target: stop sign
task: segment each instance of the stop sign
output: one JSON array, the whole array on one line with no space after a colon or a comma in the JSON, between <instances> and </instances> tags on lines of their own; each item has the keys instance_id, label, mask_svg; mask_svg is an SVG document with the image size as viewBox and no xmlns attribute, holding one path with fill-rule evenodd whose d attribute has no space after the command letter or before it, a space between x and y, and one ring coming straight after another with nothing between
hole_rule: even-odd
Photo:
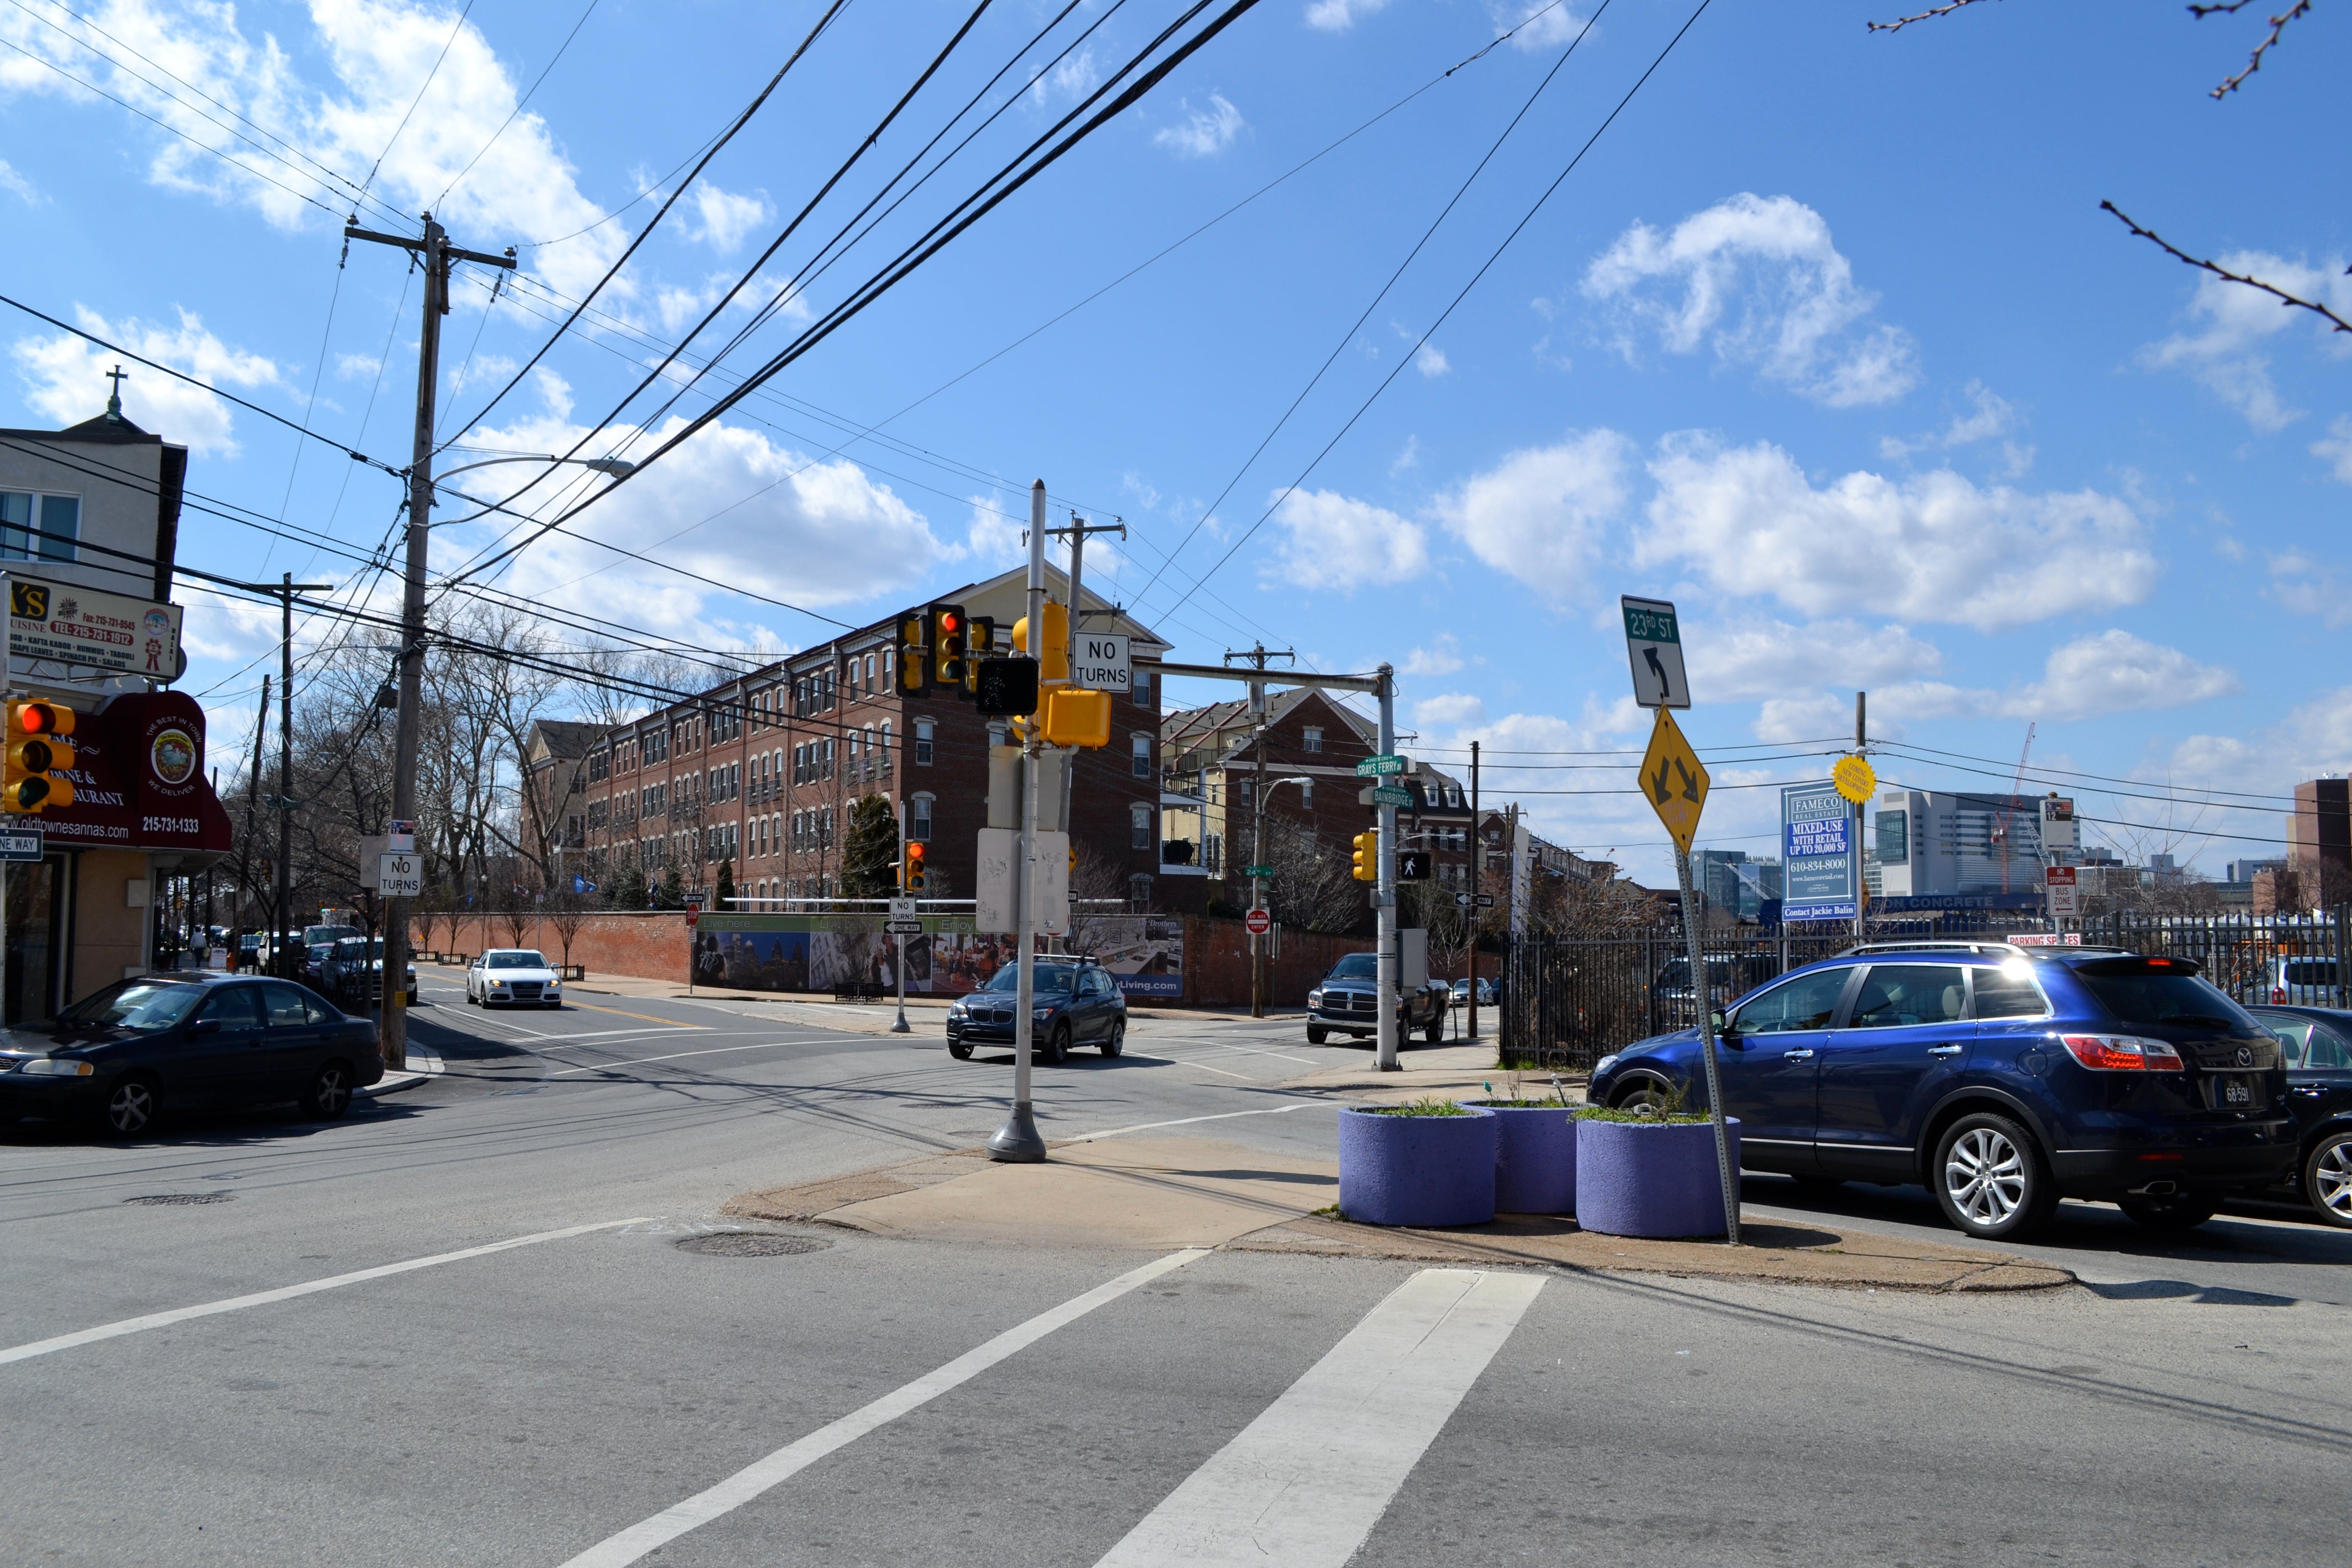
<instances>
[{"instance_id":1,"label":"stop sign","mask_svg":"<svg viewBox=\"0 0 2352 1568\"><path fill-rule=\"evenodd\" d=\"M1270 912L1264 909L1254 909L1248 911L1246 918L1246 928L1252 935L1264 935L1271 929Z\"/></svg>"}]
</instances>

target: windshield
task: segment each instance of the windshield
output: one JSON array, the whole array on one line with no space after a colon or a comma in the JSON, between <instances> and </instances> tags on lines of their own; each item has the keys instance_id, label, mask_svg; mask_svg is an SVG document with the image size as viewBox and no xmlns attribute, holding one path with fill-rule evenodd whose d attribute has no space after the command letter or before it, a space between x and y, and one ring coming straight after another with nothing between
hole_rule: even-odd
<instances>
[{"instance_id":1,"label":"windshield","mask_svg":"<svg viewBox=\"0 0 2352 1568\"><path fill-rule=\"evenodd\" d=\"M2178 1024L2218 1026L2234 1035L2258 1035L2265 1033L2250 1015L2204 979L2175 970L2157 969L2128 962L2082 967L2076 973L2113 1017L2126 1024Z\"/></svg>"},{"instance_id":2,"label":"windshield","mask_svg":"<svg viewBox=\"0 0 2352 1568\"><path fill-rule=\"evenodd\" d=\"M181 1022L205 995L205 987L192 984L160 984L144 981L124 981L105 989L63 1011L58 1020L60 1028L121 1027L142 1033L152 1033L168 1029Z\"/></svg>"},{"instance_id":3,"label":"windshield","mask_svg":"<svg viewBox=\"0 0 2352 1568\"><path fill-rule=\"evenodd\" d=\"M532 951L493 952L485 958L485 967L491 969L540 969L548 967L541 952Z\"/></svg>"},{"instance_id":4,"label":"windshield","mask_svg":"<svg viewBox=\"0 0 2352 1568\"><path fill-rule=\"evenodd\" d=\"M1034 991L1039 994L1070 992L1075 972L1070 966L1041 964L1034 967ZM993 975L984 989L993 993L1014 993L1018 987L1018 967L1008 966Z\"/></svg>"},{"instance_id":5,"label":"windshield","mask_svg":"<svg viewBox=\"0 0 2352 1568\"><path fill-rule=\"evenodd\" d=\"M335 943L332 956L339 962L349 962L364 956L380 959L383 952L383 940L364 941L358 939L348 939Z\"/></svg>"},{"instance_id":6,"label":"windshield","mask_svg":"<svg viewBox=\"0 0 2352 1568\"><path fill-rule=\"evenodd\" d=\"M320 925L305 928L304 942L314 945L330 942L345 938L358 938L365 934L355 927L338 925Z\"/></svg>"},{"instance_id":7,"label":"windshield","mask_svg":"<svg viewBox=\"0 0 2352 1568\"><path fill-rule=\"evenodd\" d=\"M1326 977L1332 980L1349 979L1373 980L1377 979L1377 960L1375 954L1360 952L1343 956Z\"/></svg>"}]
</instances>

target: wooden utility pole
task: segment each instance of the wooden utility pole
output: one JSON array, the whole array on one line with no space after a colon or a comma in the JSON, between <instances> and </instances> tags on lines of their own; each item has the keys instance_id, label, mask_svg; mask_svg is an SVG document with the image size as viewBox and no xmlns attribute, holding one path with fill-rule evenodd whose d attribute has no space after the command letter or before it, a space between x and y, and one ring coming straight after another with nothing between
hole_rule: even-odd
<instances>
[{"instance_id":1,"label":"wooden utility pole","mask_svg":"<svg viewBox=\"0 0 2352 1568\"><path fill-rule=\"evenodd\" d=\"M1470 789L1471 849L1469 874L1470 908L1468 916L1467 961L1468 987L1467 1037L1473 1040L1479 1038L1478 1003L1477 941L1481 913L1477 903L1480 889L1480 863L1485 853L1479 816L1481 745L1475 739L1471 743Z\"/></svg>"},{"instance_id":2,"label":"wooden utility pole","mask_svg":"<svg viewBox=\"0 0 2352 1568\"><path fill-rule=\"evenodd\" d=\"M1258 874L1265 865L1263 834L1266 784L1265 770L1268 705L1265 680L1259 679L1249 683L1248 710L1252 727L1254 757L1252 860L1251 865L1251 909L1265 909L1265 878ZM1265 935L1250 935L1252 963L1252 1017L1265 1016L1269 991L1268 957L1271 931ZM1294 650L1269 651L1260 642L1245 652L1226 652L1226 663L1246 660L1259 672L1265 671L1269 658L1295 659Z\"/></svg>"},{"instance_id":3,"label":"wooden utility pole","mask_svg":"<svg viewBox=\"0 0 2352 1568\"><path fill-rule=\"evenodd\" d=\"M457 248L429 212L424 215L421 239L360 229L355 216L346 227L346 237L407 249L420 258L425 274L406 535L406 563L399 666L399 700L395 746L393 819L414 829L419 741L428 534L433 500L432 460L435 449L436 402L441 318L448 312L450 272L456 261L467 261L509 270L517 267L513 249L496 256ZM389 1070L404 1070L408 898L383 900L383 1020L379 1048Z\"/></svg>"}]
</instances>

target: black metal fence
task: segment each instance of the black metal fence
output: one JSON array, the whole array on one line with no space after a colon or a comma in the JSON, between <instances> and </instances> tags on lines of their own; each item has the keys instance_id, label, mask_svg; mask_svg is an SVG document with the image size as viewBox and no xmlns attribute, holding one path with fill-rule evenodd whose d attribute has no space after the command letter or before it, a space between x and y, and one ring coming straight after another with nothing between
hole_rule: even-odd
<instances>
[{"instance_id":1,"label":"black metal fence","mask_svg":"<svg viewBox=\"0 0 2352 1568\"><path fill-rule=\"evenodd\" d=\"M1597 939L1530 935L1511 942L1504 955L1500 1015L1502 1063L1506 1068L1584 1073L1601 1057L1634 1041L1695 1024L1699 990L1693 983L1685 935L1677 924ZM2288 915L2177 916L2119 914L2068 923L2083 943L2194 960L2211 982L2242 1003L2277 1002L2316 1006L2352 1006L2352 905L2329 911ZM1719 1007L1787 970L1834 956L1855 944L1850 928L1791 926L1780 932L1726 928L1706 933L1702 941L1707 1003ZM1963 931L1916 921L1870 922L1865 941L1908 938L2000 941L2013 935L2049 936L2046 921L1999 917Z\"/></svg>"}]
</instances>

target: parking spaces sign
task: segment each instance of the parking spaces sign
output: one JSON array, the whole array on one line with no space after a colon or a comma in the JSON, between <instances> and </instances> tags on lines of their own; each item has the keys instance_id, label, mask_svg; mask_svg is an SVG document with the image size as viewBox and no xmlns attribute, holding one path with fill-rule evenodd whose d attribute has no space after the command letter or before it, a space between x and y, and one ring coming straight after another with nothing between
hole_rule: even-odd
<instances>
[{"instance_id":1,"label":"parking spaces sign","mask_svg":"<svg viewBox=\"0 0 2352 1568\"><path fill-rule=\"evenodd\" d=\"M1861 868L1853 808L1830 781L1784 786L1781 791L1781 832L1784 868L1784 921L1853 919L1858 911Z\"/></svg>"}]
</instances>

